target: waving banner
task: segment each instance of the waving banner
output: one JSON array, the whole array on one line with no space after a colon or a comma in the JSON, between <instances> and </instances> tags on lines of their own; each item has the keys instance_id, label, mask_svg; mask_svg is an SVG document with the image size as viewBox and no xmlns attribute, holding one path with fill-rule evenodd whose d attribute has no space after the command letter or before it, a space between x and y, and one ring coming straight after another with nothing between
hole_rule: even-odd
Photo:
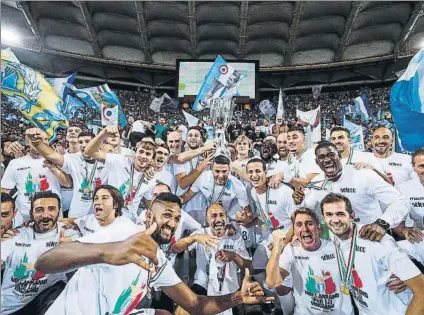
<instances>
[{"instance_id":1,"label":"waving banner","mask_svg":"<svg viewBox=\"0 0 424 315\"><path fill-rule=\"evenodd\" d=\"M391 107L391 111L403 148L408 151L412 152L424 146L424 58L424 49L421 49L411 60L406 70L392 87L390 98Z\"/></svg>"},{"instance_id":2,"label":"waving banner","mask_svg":"<svg viewBox=\"0 0 424 315\"><path fill-rule=\"evenodd\" d=\"M298 109L296 111L296 115L298 118L301 124L305 126L310 125L311 129L311 138L312 142L319 142L321 139L321 120L320 107L319 105L316 109L309 111L304 112Z\"/></svg>"},{"instance_id":3,"label":"waving banner","mask_svg":"<svg viewBox=\"0 0 424 315\"><path fill-rule=\"evenodd\" d=\"M344 127L348 129L350 131L351 137L351 148L360 151L364 151L365 147L364 145L364 141L363 130L361 125L357 125L345 118L344 121Z\"/></svg>"},{"instance_id":4,"label":"waving banner","mask_svg":"<svg viewBox=\"0 0 424 315\"><path fill-rule=\"evenodd\" d=\"M210 70L206 76L194 103L192 108L197 111L202 110L210 106L210 101L219 97L225 99L229 99L235 96L239 95L238 88L240 81L244 78L242 74L235 69L220 56L218 55Z\"/></svg>"},{"instance_id":5,"label":"waving banner","mask_svg":"<svg viewBox=\"0 0 424 315\"><path fill-rule=\"evenodd\" d=\"M15 55L9 49L1 50L1 91L12 105L21 112L23 116L35 126L45 131L49 137L50 141L54 140L58 129L65 128L69 126L68 120L63 111L62 100L56 93L52 86L46 80L42 74L27 66L19 62Z\"/></svg>"}]
</instances>

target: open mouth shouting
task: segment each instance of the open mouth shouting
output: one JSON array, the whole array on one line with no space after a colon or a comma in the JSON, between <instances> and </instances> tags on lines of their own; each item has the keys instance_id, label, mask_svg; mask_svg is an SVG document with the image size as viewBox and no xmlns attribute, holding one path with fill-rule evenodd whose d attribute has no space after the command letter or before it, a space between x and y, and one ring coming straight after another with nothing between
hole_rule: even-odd
<instances>
[{"instance_id":1,"label":"open mouth shouting","mask_svg":"<svg viewBox=\"0 0 424 315\"><path fill-rule=\"evenodd\" d=\"M327 161L323 162L323 165L324 171L327 177L331 178L336 176L338 174L338 170L339 170L337 165L334 161L330 160L331 161Z\"/></svg>"},{"instance_id":2,"label":"open mouth shouting","mask_svg":"<svg viewBox=\"0 0 424 315\"><path fill-rule=\"evenodd\" d=\"M312 244L314 241L312 233L308 232L305 232L301 234L301 241L305 244Z\"/></svg>"}]
</instances>

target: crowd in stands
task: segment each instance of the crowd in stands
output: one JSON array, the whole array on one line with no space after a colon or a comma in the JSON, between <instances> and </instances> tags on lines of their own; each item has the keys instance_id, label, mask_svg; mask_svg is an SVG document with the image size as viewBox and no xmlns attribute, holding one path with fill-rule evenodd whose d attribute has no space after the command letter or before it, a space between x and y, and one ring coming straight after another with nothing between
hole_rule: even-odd
<instances>
[{"instance_id":1,"label":"crowd in stands","mask_svg":"<svg viewBox=\"0 0 424 315\"><path fill-rule=\"evenodd\" d=\"M366 94L374 114L389 107L389 90L382 88L322 94L315 101L312 95L288 95L284 97L286 117L265 117L254 104L251 110L237 111L224 134L210 125L208 109L202 112L187 111L199 118L196 125L188 127L182 110L169 101L164 102L159 114L148 109L152 99L161 96L147 91L116 91L128 122L124 130L112 124L104 128L94 128L100 119L95 111L85 110L73 117L66 131L60 131L53 143L49 143L46 132L32 126L14 109L3 105L1 167L1 311L3 315L112 314L181 315L196 314L243 315L343 314L347 315L402 314L424 314L424 236L423 217L424 181L424 147L411 155L394 152L393 132L388 128L375 126L375 121L352 117L353 121L363 124L372 139L369 152L354 149L350 130L340 126L340 108L353 103L353 99L362 93ZM329 141L311 141L311 128L295 116L295 109L310 110L321 105L321 124L331 129Z\"/></svg>"}]
</instances>

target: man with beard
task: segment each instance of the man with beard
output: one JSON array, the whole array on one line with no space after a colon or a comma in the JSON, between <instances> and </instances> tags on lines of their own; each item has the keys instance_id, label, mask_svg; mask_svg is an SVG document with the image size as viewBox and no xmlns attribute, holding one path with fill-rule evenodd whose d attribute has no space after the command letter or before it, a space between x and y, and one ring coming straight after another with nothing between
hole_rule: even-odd
<instances>
[{"instance_id":1,"label":"man with beard","mask_svg":"<svg viewBox=\"0 0 424 315\"><path fill-rule=\"evenodd\" d=\"M3 238L3 236L6 232L14 227L20 226L23 222L21 214L16 210L15 205L15 201L9 194L2 192L1 195L1 232L0 237Z\"/></svg>"},{"instance_id":2,"label":"man with beard","mask_svg":"<svg viewBox=\"0 0 424 315\"><path fill-rule=\"evenodd\" d=\"M114 226L81 238L76 242L61 245L40 257L34 266L39 270L46 273L65 272L72 269L79 268L66 287L47 312L46 315L67 314L79 315L94 314L136 314L142 312L147 315L159 314L153 309L135 309L139 303L147 293L150 287L161 288L173 300L179 305L192 314L215 314L242 303L253 304L271 299L262 296L263 292L258 283L251 283L247 280L249 275L248 268L241 290L224 296L210 297L196 295L180 280L160 249L157 245L169 242L180 218L180 199L174 195L167 193L161 193L154 201L146 214L149 227L145 232L139 232L139 227L131 222ZM89 303L81 303L77 301L92 301ZM98 281L99 277L103 280Z\"/></svg>"},{"instance_id":3,"label":"man with beard","mask_svg":"<svg viewBox=\"0 0 424 315\"><path fill-rule=\"evenodd\" d=\"M76 218L84 216L92 212L92 194L95 188L106 182L106 170L103 163L98 162L86 153L86 148L89 142L95 137L93 133L84 131L78 135L78 142L80 147L80 151L75 153L66 153L63 155L53 150L48 144L41 141L42 137L42 131L37 128L32 128L27 131L27 136L30 142L41 155L49 162L63 169L63 171L71 176L73 184L73 196L68 216L71 218Z\"/></svg>"},{"instance_id":4,"label":"man with beard","mask_svg":"<svg viewBox=\"0 0 424 315\"><path fill-rule=\"evenodd\" d=\"M196 180L187 192L184 193L181 197L183 204L188 202L198 194L203 196L208 206L219 202L224 208L231 221L235 221L239 224L246 225L253 220L253 215L249 205L246 189L242 183L236 178L230 174L230 160L226 157L221 155L214 158L213 166L211 171L204 171ZM205 212L201 218L202 222L197 221L202 224L205 222Z\"/></svg>"},{"instance_id":5,"label":"man with beard","mask_svg":"<svg viewBox=\"0 0 424 315\"><path fill-rule=\"evenodd\" d=\"M15 186L18 192L16 202L18 211L20 212L24 221L29 220L29 211L31 203L31 199L34 193L42 191L51 191L60 195L60 183L64 186L72 186L71 178L64 173L64 172L47 161L38 153L36 147L32 141L30 133L36 131L38 136L37 141L46 146L48 145L48 137L46 133L40 129L36 128L31 128L26 130L26 138L29 143L29 150L28 154L22 157L12 160L9 164L1 180L1 188L2 192L9 193Z\"/></svg>"},{"instance_id":6,"label":"man with beard","mask_svg":"<svg viewBox=\"0 0 424 315\"><path fill-rule=\"evenodd\" d=\"M254 134L251 137L253 148L258 151L259 151L265 137L265 134L261 131L259 126L256 126L254 130Z\"/></svg>"},{"instance_id":7,"label":"man with beard","mask_svg":"<svg viewBox=\"0 0 424 315\"><path fill-rule=\"evenodd\" d=\"M212 163L213 156L211 153L204 159L199 155L182 164L174 164L174 174L176 177L178 185L176 195L181 196L186 193L198 178ZM204 224L205 215L204 211L206 204L200 193L199 195L185 205L184 210L192 216L197 221L201 224ZM188 151L202 151L201 146L203 143L202 135L199 127L191 127L188 132L187 137L187 142L189 149ZM205 148L212 148L208 143ZM209 144L213 145L213 141Z\"/></svg>"},{"instance_id":8,"label":"man with beard","mask_svg":"<svg viewBox=\"0 0 424 315\"><path fill-rule=\"evenodd\" d=\"M276 123L273 127L272 129L272 133L275 137L279 137L277 136L282 133L287 133L288 129L287 125L286 124L281 116L277 116L276 119Z\"/></svg>"},{"instance_id":9,"label":"man with beard","mask_svg":"<svg viewBox=\"0 0 424 315\"><path fill-rule=\"evenodd\" d=\"M341 161L343 165L347 164L352 165L357 169L362 168L368 168L375 171L387 181L390 182L381 165L376 157L372 153L355 150L351 147L351 143L350 132L347 128L341 127L334 127L331 131L330 135L331 137L331 142L336 146L339 153L341 157Z\"/></svg>"},{"instance_id":10,"label":"man with beard","mask_svg":"<svg viewBox=\"0 0 424 315\"><path fill-rule=\"evenodd\" d=\"M340 160L340 156L335 145L327 141L323 141L315 148L316 162L325 174L316 177L309 187L306 198L303 189L296 189L294 196L295 203L299 204L304 200L303 206L313 209L318 209L319 203L329 192L340 193L350 198L356 214L356 221L365 224L361 229L360 236L371 241L378 240L382 238L389 228L395 228L402 222L408 213L408 206L405 197L395 188L381 178L378 174L371 170L367 169L356 169L349 165L343 167ZM381 205L386 209L383 214Z\"/></svg>"},{"instance_id":11,"label":"man with beard","mask_svg":"<svg viewBox=\"0 0 424 315\"><path fill-rule=\"evenodd\" d=\"M406 196L410 210L409 215L413 222L413 227L406 227L403 222L399 227L395 229L395 232L405 238L407 240L398 242L399 246L405 250L412 257L418 261L424 266L424 185L424 147L415 151L412 155L412 166L418 177L403 183L398 186L398 189Z\"/></svg>"},{"instance_id":12,"label":"man with beard","mask_svg":"<svg viewBox=\"0 0 424 315\"><path fill-rule=\"evenodd\" d=\"M292 283L295 304L294 315L313 314L354 315L350 297L341 293L341 280L339 273L333 245L329 240L319 238L321 227L316 212L307 208L302 208L295 211L292 217L294 234L300 242L300 246L291 246L290 242L293 234L286 236L283 231L277 230L272 233L272 242L273 246L270 258L266 268L266 283L269 288L276 288L280 295L286 294L289 288L281 284Z\"/></svg>"},{"instance_id":13,"label":"man with beard","mask_svg":"<svg viewBox=\"0 0 424 315\"><path fill-rule=\"evenodd\" d=\"M396 186L413 178L413 170L410 161L410 155L393 152L393 136L391 130L385 127L379 127L374 132L372 138L372 146L374 155L380 163L384 171Z\"/></svg>"},{"instance_id":14,"label":"man with beard","mask_svg":"<svg viewBox=\"0 0 424 315\"><path fill-rule=\"evenodd\" d=\"M183 210L181 210L181 217L179 223L174 232L169 244L163 244L166 246L161 246L161 248L166 254L170 254L170 246L174 244L178 240L180 239L183 234L186 230L193 231L201 228L201 225L195 220L186 212ZM170 189L168 185L162 183L158 183L152 190L152 194L153 200L161 193L170 193ZM143 230L147 228L147 224L146 211L142 211L138 217L137 224L141 226ZM168 258L170 258L171 262L174 263L174 256L169 255Z\"/></svg>"},{"instance_id":15,"label":"man with beard","mask_svg":"<svg viewBox=\"0 0 424 315\"><path fill-rule=\"evenodd\" d=\"M318 166L315 161L315 157L313 149L307 149L305 141L305 133L302 127L293 127L288 130L287 136L288 146L293 158L291 164L291 173L292 177L296 178L300 183L305 184L310 183L313 178L322 172Z\"/></svg>"},{"instance_id":16,"label":"man with beard","mask_svg":"<svg viewBox=\"0 0 424 315\"><path fill-rule=\"evenodd\" d=\"M64 224L57 222L60 214L60 197L55 193L46 191L34 193L31 203L30 216L33 224L27 227L22 227L18 229L15 236L1 243L1 264L5 263L5 270L1 293L2 301L1 314L32 315L40 315L45 313L47 309L64 288L66 279L64 272L47 275L34 268L35 261L45 252L54 247L65 238ZM67 238L73 238L78 237L77 233L71 230L67 230Z\"/></svg>"},{"instance_id":17,"label":"man with beard","mask_svg":"<svg viewBox=\"0 0 424 315\"><path fill-rule=\"evenodd\" d=\"M424 313L424 277L410 260L404 251L399 248L391 236L385 235L380 242L374 242L361 238L358 231L364 228L362 225L354 223L355 212L348 198L340 194L330 193L321 202L320 206L324 219L332 234L332 240L334 244L339 272L342 284L340 291L346 295L351 294L360 314L368 315L381 314L401 314L416 315ZM389 289L387 282L394 276L398 278L413 292L412 301L409 294L397 294Z\"/></svg>"},{"instance_id":18,"label":"man with beard","mask_svg":"<svg viewBox=\"0 0 424 315\"><path fill-rule=\"evenodd\" d=\"M145 138L138 143L134 157L129 157L118 154L110 153L105 153L99 149L101 144L105 138L111 135L115 135L119 132L117 126L107 126L87 145L86 154L94 158L105 165L106 173L109 185L113 186L119 190L123 197L125 202L122 213L134 222L136 222L139 206L143 199L152 200L151 191L158 181L171 185L170 178L162 173L155 173L151 177L151 163L155 157L156 149L156 143L150 138Z\"/></svg>"},{"instance_id":19,"label":"man with beard","mask_svg":"<svg viewBox=\"0 0 424 315\"><path fill-rule=\"evenodd\" d=\"M192 287L192 291L200 295L215 296L219 296L236 292L239 288L238 274L237 273L238 269L243 270L246 268L251 269L250 257L245 247L243 239L239 233L228 237L226 228L227 224L227 216L223 207L218 204L213 204L207 209L206 214L207 227L195 231L189 236L179 240L172 246L171 250L175 253L179 253L184 251L188 248L192 255L195 250L196 264L197 266ZM232 314L231 310L219 314Z\"/></svg>"}]
</instances>

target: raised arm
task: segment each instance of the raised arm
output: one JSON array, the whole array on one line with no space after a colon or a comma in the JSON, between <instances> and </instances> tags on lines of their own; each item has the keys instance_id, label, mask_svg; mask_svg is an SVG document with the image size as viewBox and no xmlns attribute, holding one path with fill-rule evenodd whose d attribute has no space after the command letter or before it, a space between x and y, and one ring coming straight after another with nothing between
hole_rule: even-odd
<instances>
[{"instance_id":1,"label":"raised arm","mask_svg":"<svg viewBox=\"0 0 424 315\"><path fill-rule=\"evenodd\" d=\"M176 178L179 186L183 189L190 187L206 168L212 164L213 156L212 154L209 154L203 162L201 163L194 169L188 174L182 173L176 175Z\"/></svg>"},{"instance_id":2,"label":"raised arm","mask_svg":"<svg viewBox=\"0 0 424 315\"><path fill-rule=\"evenodd\" d=\"M219 243L219 239L216 237L203 234L193 234L189 236L181 239L177 241L173 246L172 244L171 251L173 253L180 253L187 249L188 247L196 242L200 243L202 245L207 248L215 248L217 247Z\"/></svg>"},{"instance_id":3,"label":"raised arm","mask_svg":"<svg viewBox=\"0 0 424 315\"><path fill-rule=\"evenodd\" d=\"M197 295L192 291L182 282L174 286L168 287L162 287L163 291L175 302L191 314L216 314L241 304L256 304L265 301L272 301L274 297L265 297L259 283L249 281L250 275L249 269L246 268L241 290L231 294L220 296L203 296Z\"/></svg>"},{"instance_id":4,"label":"raised arm","mask_svg":"<svg viewBox=\"0 0 424 315\"><path fill-rule=\"evenodd\" d=\"M415 315L424 314L424 275L422 274L421 274L411 279L404 281L407 286L411 289L413 293L413 297L412 300L409 305L407 310L406 315Z\"/></svg>"},{"instance_id":5,"label":"raised arm","mask_svg":"<svg viewBox=\"0 0 424 315\"><path fill-rule=\"evenodd\" d=\"M119 131L117 127L115 126L110 125L100 131L97 136L90 141L87 146L85 150L85 155L89 156L99 161L104 162L106 157L106 153L104 151L100 150L104 140L105 139L109 136L114 136L119 135Z\"/></svg>"},{"instance_id":6,"label":"raised arm","mask_svg":"<svg viewBox=\"0 0 424 315\"><path fill-rule=\"evenodd\" d=\"M58 180L62 186L69 188L72 187L73 183L72 177L68 174L66 173L56 165L46 160L45 159L44 163L55 176Z\"/></svg>"},{"instance_id":7,"label":"raised arm","mask_svg":"<svg viewBox=\"0 0 424 315\"><path fill-rule=\"evenodd\" d=\"M26 137L36 149L38 153L44 157L48 161L63 168L64 163L64 159L63 155L57 152L47 144L42 141L43 137L43 131L38 128L31 128L26 130Z\"/></svg>"},{"instance_id":8,"label":"raised arm","mask_svg":"<svg viewBox=\"0 0 424 315\"><path fill-rule=\"evenodd\" d=\"M155 222L146 231L136 234L121 242L117 242L98 244L90 244L78 242L64 243L44 253L35 263L35 269L47 274L52 273L61 273L70 271L85 266L103 263L119 266L134 263L144 269L152 271L153 269L141 256L143 256L158 264L158 260L156 254L158 245L153 240L150 236L156 229L157 225Z\"/></svg>"},{"instance_id":9,"label":"raised arm","mask_svg":"<svg viewBox=\"0 0 424 315\"><path fill-rule=\"evenodd\" d=\"M288 276L288 272L284 269L279 267L279 262L280 256L285 247L288 242L284 240L284 234L282 230L277 230L272 233L272 241L273 247L271 253L271 255L266 267L266 285L270 288L275 288L281 285L286 277Z\"/></svg>"},{"instance_id":10,"label":"raised arm","mask_svg":"<svg viewBox=\"0 0 424 315\"><path fill-rule=\"evenodd\" d=\"M216 146L216 141L214 140L201 147L197 149L192 150L188 150L184 152L182 152L177 155L179 163L183 163L189 161L194 158L209 151L212 151Z\"/></svg>"}]
</instances>

